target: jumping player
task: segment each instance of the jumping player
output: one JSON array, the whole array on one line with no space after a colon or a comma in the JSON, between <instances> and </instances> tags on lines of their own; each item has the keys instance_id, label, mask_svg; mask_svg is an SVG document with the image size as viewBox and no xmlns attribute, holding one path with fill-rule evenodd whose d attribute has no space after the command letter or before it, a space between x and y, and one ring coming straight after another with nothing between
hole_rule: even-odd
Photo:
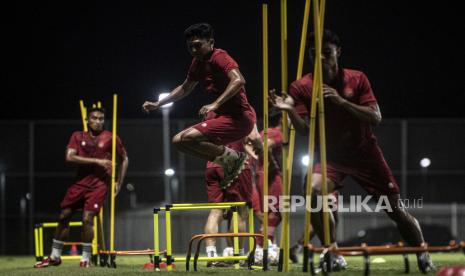
<instances>
[{"instance_id":1,"label":"jumping player","mask_svg":"<svg viewBox=\"0 0 465 276\"><path fill-rule=\"evenodd\" d=\"M94 236L93 227L93 222L94 216L98 214L100 209L104 202L111 179L111 174L112 164L111 160L112 142L112 133L108 131L104 130L105 110L101 108L92 108L89 112L88 124L89 132L77 131L73 133L69 141L66 151L66 162L78 165L76 182L69 187L61 204L61 212L55 233L52 246L52 251L49 257L35 264L34 268L41 268L51 266L57 266L61 264L61 256L64 243L67 239L69 232L69 223L73 215L76 211L83 210L82 219L83 224L82 229L82 256L80 262L80 267L89 267L92 250L92 241ZM115 184L115 197L120 190L125 177L128 165L128 158L124 147L119 137L117 137L116 148L121 164L118 171L117 181Z\"/></svg>"},{"instance_id":2,"label":"jumping player","mask_svg":"<svg viewBox=\"0 0 465 276\"><path fill-rule=\"evenodd\" d=\"M388 198L392 211L386 213L397 225L399 231L404 240L411 246L420 246L424 241L421 229L417 220L412 216L400 205L399 187L383 156L382 152L372 131L372 126L381 123L381 113L369 81L363 72L340 67L338 60L341 54L341 46L338 36L331 31L325 30L323 34L322 56L323 90L323 95L325 99L325 120L327 152L328 192L332 192L337 189L342 188L344 179L349 175L364 188L368 193L377 197L384 196ZM271 90L270 97L273 105L287 112L296 130L303 135L308 135L309 124L303 119L310 113L313 76L311 72L290 85L289 91L290 97L284 99L276 95ZM321 164L315 164L312 187L314 196L321 195L322 178L321 171ZM434 266L427 252L416 254L419 266L427 271L434 270ZM320 239L323 240L322 211L312 214L312 225ZM310 34L308 44L311 61L315 58L314 34ZM330 212L331 242L333 246L337 246L332 216ZM316 204L316 198L311 201Z\"/></svg>"},{"instance_id":3,"label":"jumping player","mask_svg":"<svg viewBox=\"0 0 465 276\"><path fill-rule=\"evenodd\" d=\"M201 82L208 94L212 97L212 102L202 107L198 114L205 118L209 112L215 112L216 116L186 129L174 136L173 144L181 151L212 162L222 167L224 172L224 177L220 184L227 187L243 170L247 155L224 145L244 138L252 131L256 118L254 111L248 102L244 88L245 80L240 71L238 65L226 51L214 47L213 29L208 23L199 23L189 27L184 32L188 50L193 57L187 76L184 82L173 90L167 97L157 102L146 101L143 105L143 109L147 112L158 109L165 104L177 101L185 97Z\"/></svg>"}]
</instances>

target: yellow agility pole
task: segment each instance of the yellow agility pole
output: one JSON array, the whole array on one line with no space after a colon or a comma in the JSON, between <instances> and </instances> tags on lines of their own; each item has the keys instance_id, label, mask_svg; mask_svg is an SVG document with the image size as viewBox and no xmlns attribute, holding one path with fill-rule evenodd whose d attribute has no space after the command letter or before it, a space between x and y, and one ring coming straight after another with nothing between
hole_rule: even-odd
<instances>
[{"instance_id":1,"label":"yellow agility pole","mask_svg":"<svg viewBox=\"0 0 465 276\"><path fill-rule=\"evenodd\" d=\"M263 172L264 176L263 191L263 211L264 209L263 216L263 270L268 270L268 201L268 8L267 4L262 4L262 36L263 58L263 134L264 132L263 139L264 144L263 157Z\"/></svg>"},{"instance_id":2,"label":"yellow agility pole","mask_svg":"<svg viewBox=\"0 0 465 276\"><path fill-rule=\"evenodd\" d=\"M320 9L318 1L314 2L315 15L317 15L314 28L315 28L316 56L319 77L317 82L316 80L318 95L318 105L320 149L320 160L322 175L322 182L323 210L324 241L326 247L330 247L330 235L329 218L327 202L327 169L326 150L325 127L324 96L323 98L323 82L321 58L322 38L322 29L320 26L323 26L322 19L319 14L319 9ZM321 0L321 9L324 10L325 0Z\"/></svg>"},{"instance_id":3,"label":"yellow agility pole","mask_svg":"<svg viewBox=\"0 0 465 276\"><path fill-rule=\"evenodd\" d=\"M306 192L305 191L306 199L304 234L304 248L303 253L304 257L303 264L303 271L308 272L308 258L309 258L307 246L309 242L309 237L311 218L311 205L312 189L311 185L313 177L313 169L315 145L315 141L316 109L317 96L318 91L317 86L319 80L322 76L320 72L321 67L316 66L318 60L315 56L315 62L314 66L312 94L310 118L309 141L309 146L308 150L309 162L307 169ZM318 26L321 34L324 24L325 6L323 2L319 11L319 12L315 9L313 13L315 23L318 18ZM305 12L306 12L307 21L306 25L308 25L308 18L310 10L310 0L306 0ZM320 53L320 64L321 62L321 51ZM306 42L301 42L301 46ZM315 43L317 41L315 37Z\"/></svg>"},{"instance_id":4,"label":"yellow agility pole","mask_svg":"<svg viewBox=\"0 0 465 276\"><path fill-rule=\"evenodd\" d=\"M283 97L286 97L286 93L288 85L288 68L287 45L287 0L280 0L280 25L281 37L280 41L281 49L281 91L283 91ZM281 227L280 254L278 270L279 271L289 272L289 222L289 212L284 212ZM288 196L290 193L290 183L291 173L286 165L289 151L289 128L287 119L287 115L283 114L282 118L283 125L282 129L283 135L283 152L282 156L283 160L283 181L284 185L283 190L283 196ZM265 175L265 179L269 176Z\"/></svg>"},{"instance_id":5,"label":"yellow agility pole","mask_svg":"<svg viewBox=\"0 0 465 276\"><path fill-rule=\"evenodd\" d=\"M103 208L102 206L98 215L98 224L99 230L98 228L98 233L100 233L100 244L101 250L107 250L106 246L104 229L103 220Z\"/></svg>"},{"instance_id":6,"label":"yellow agility pole","mask_svg":"<svg viewBox=\"0 0 465 276\"><path fill-rule=\"evenodd\" d=\"M83 126L83 130L84 132L88 132L87 121L86 123L87 117L87 110L84 104L83 100L78 101L80 102L81 117Z\"/></svg>"},{"instance_id":7,"label":"yellow agility pole","mask_svg":"<svg viewBox=\"0 0 465 276\"><path fill-rule=\"evenodd\" d=\"M114 239L115 207L115 192L116 170L116 146L117 124L117 96L115 93L113 96L113 107L112 130L112 161L111 159L112 165L111 183L110 214L110 252L114 252ZM112 265L115 266L114 262L112 262Z\"/></svg>"}]
</instances>

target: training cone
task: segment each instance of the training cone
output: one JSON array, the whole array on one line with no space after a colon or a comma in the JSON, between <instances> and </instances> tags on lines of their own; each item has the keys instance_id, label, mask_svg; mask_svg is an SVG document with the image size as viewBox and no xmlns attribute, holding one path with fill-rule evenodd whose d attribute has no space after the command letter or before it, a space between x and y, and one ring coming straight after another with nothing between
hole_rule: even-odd
<instances>
[{"instance_id":1,"label":"training cone","mask_svg":"<svg viewBox=\"0 0 465 276\"><path fill-rule=\"evenodd\" d=\"M71 247L70 251L70 255L74 256L78 255L78 250L76 245L74 243Z\"/></svg>"},{"instance_id":2,"label":"training cone","mask_svg":"<svg viewBox=\"0 0 465 276\"><path fill-rule=\"evenodd\" d=\"M154 264L150 262L151 263L148 263L144 264L143 268L146 269L154 269ZM167 267L166 263L162 262L161 264L160 262L159 269L166 269ZM176 267L176 266L173 262L172 267L174 270Z\"/></svg>"},{"instance_id":3,"label":"training cone","mask_svg":"<svg viewBox=\"0 0 465 276\"><path fill-rule=\"evenodd\" d=\"M149 263L145 263L143 267L143 269L154 269L154 264L150 262Z\"/></svg>"},{"instance_id":4,"label":"training cone","mask_svg":"<svg viewBox=\"0 0 465 276\"><path fill-rule=\"evenodd\" d=\"M457 266L453 267L444 267L436 274L439 276L465 276L465 266Z\"/></svg>"}]
</instances>

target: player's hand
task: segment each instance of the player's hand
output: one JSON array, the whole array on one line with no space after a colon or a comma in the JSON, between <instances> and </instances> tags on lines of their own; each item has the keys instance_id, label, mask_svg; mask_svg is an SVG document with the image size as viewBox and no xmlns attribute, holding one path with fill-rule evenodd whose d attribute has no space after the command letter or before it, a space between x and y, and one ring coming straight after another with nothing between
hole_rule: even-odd
<instances>
[{"instance_id":1,"label":"player's hand","mask_svg":"<svg viewBox=\"0 0 465 276\"><path fill-rule=\"evenodd\" d=\"M158 109L160 106L159 107L159 102L155 102L145 101L142 107L144 112L149 113L150 111Z\"/></svg>"},{"instance_id":2,"label":"player's hand","mask_svg":"<svg viewBox=\"0 0 465 276\"><path fill-rule=\"evenodd\" d=\"M121 190L121 186L123 185L119 184L119 182L115 182L115 191L114 196L116 197L120 191Z\"/></svg>"},{"instance_id":3,"label":"player's hand","mask_svg":"<svg viewBox=\"0 0 465 276\"><path fill-rule=\"evenodd\" d=\"M205 118L209 112L211 112L216 110L220 107L215 103L211 103L213 104L209 104L202 107L201 108L199 111L199 116L203 118Z\"/></svg>"},{"instance_id":4,"label":"player's hand","mask_svg":"<svg viewBox=\"0 0 465 276\"><path fill-rule=\"evenodd\" d=\"M262 139L251 139L250 142L252 146L254 153L258 156L262 154L263 152L263 144L261 140Z\"/></svg>"},{"instance_id":5,"label":"player's hand","mask_svg":"<svg viewBox=\"0 0 465 276\"><path fill-rule=\"evenodd\" d=\"M112 164L111 160L105 159L94 159L96 160L95 163L100 166L108 170L111 170L112 166Z\"/></svg>"},{"instance_id":6,"label":"player's hand","mask_svg":"<svg viewBox=\"0 0 465 276\"><path fill-rule=\"evenodd\" d=\"M258 160L258 156L256 154L253 149L253 147L250 142L249 142L244 145L245 152L253 159L256 160Z\"/></svg>"},{"instance_id":7,"label":"player's hand","mask_svg":"<svg viewBox=\"0 0 465 276\"><path fill-rule=\"evenodd\" d=\"M335 89L325 84L323 86L323 95L325 99L329 99L334 103L338 105L342 105L342 104L347 101L342 97L339 94Z\"/></svg>"},{"instance_id":8,"label":"player's hand","mask_svg":"<svg viewBox=\"0 0 465 276\"><path fill-rule=\"evenodd\" d=\"M281 110L288 110L292 109L292 107L288 102L287 104L286 99L280 96L276 95L276 89L273 89L269 91L269 102L275 107Z\"/></svg>"}]
</instances>

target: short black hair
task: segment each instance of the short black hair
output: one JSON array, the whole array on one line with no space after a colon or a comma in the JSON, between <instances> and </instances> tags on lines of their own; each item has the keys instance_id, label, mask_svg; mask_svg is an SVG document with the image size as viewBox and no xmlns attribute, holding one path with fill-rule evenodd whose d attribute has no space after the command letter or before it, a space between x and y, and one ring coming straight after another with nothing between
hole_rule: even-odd
<instances>
[{"instance_id":1,"label":"short black hair","mask_svg":"<svg viewBox=\"0 0 465 276\"><path fill-rule=\"evenodd\" d=\"M104 108L100 107L94 107L90 108L87 112L88 116L89 115L93 112L97 112L96 111L103 113L104 115L106 114L106 110Z\"/></svg>"},{"instance_id":2,"label":"short black hair","mask_svg":"<svg viewBox=\"0 0 465 276\"><path fill-rule=\"evenodd\" d=\"M269 120L269 125L272 127L278 127L281 120L282 115L282 111L279 109L275 107L271 107L269 110L268 114Z\"/></svg>"},{"instance_id":3,"label":"short black hair","mask_svg":"<svg viewBox=\"0 0 465 276\"><path fill-rule=\"evenodd\" d=\"M214 32L213 28L210 24L206 23L197 23L188 27L184 32L185 39L188 40L192 38L192 37L196 37L202 39L212 39L214 36Z\"/></svg>"},{"instance_id":4,"label":"short black hair","mask_svg":"<svg viewBox=\"0 0 465 276\"><path fill-rule=\"evenodd\" d=\"M326 29L323 31L322 38L322 44L329 43L331 43L337 46L337 47L341 47L341 42L339 36L335 33L330 30ZM310 49L315 46L315 34L314 32L310 32L307 38L307 48Z\"/></svg>"}]
</instances>

